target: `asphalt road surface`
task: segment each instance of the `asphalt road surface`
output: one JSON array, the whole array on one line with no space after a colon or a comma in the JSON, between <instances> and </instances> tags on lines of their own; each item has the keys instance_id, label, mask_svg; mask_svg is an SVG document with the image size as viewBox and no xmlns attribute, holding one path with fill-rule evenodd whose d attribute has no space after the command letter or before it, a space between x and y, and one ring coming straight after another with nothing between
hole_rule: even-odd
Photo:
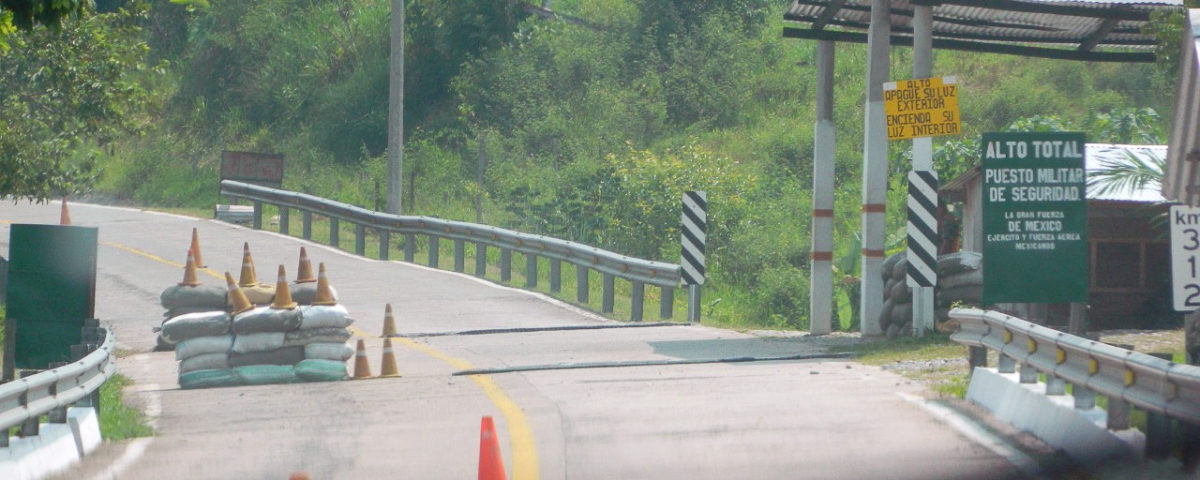
<instances>
[{"instance_id":1,"label":"asphalt road surface","mask_svg":"<svg viewBox=\"0 0 1200 480\"><path fill-rule=\"evenodd\" d=\"M74 225L99 227L97 315L118 337L120 372L134 380L126 398L149 413L157 434L150 438L108 443L62 478L181 479L283 479L300 470L316 479L421 478L472 479L477 473L480 419L486 414L495 417L509 479L696 479L845 478L932 479L1021 478L1022 468L1005 449L930 406L921 388L889 372L840 359L522 370L524 366L782 356L822 353L818 345L803 338L763 338L726 330L686 325L553 331L554 327L625 325L543 296L412 264L364 259L302 240L213 221L119 208L71 204ZM372 368L378 373L384 304L393 304L400 334L458 332L471 329L552 328L548 330L469 335L418 336L398 341L396 352L401 378L180 391L173 352L155 352L152 328L162 322L159 292L179 281L193 227L198 228L203 256L210 269L200 275L205 283L218 283L215 273L239 271L243 242L249 242L261 281L271 281L280 263L293 275L300 246L307 246L312 262L326 262L329 278L355 320L355 333L366 338ZM0 204L0 253L6 256L10 223L58 223L60 205ZM475 369L498 369L482 375L453 375Z\"/></svg>"}]
</instances>

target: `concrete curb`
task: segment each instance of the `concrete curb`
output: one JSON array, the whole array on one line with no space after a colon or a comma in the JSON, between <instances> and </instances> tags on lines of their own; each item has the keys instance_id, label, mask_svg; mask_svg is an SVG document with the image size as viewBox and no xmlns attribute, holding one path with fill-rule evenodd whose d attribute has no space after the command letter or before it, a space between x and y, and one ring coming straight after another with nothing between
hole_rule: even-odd
<instances>
[{"instance_id":1,"label":"concrete curb","mask_svg":"<svg viewBox=\"0 0 1200 480\"><path fill-rule=\"evenodd\" d=\"M97 413L93 407L70 407L67 412L67 423L62 424L42 423L39 428L39 435L25 438L11 438L9 448L0 449L0 478L15 480L33 480L43 478L65 469L78 462L84 456L98 448L102 442Z\"/></svg>"}]
</instances>

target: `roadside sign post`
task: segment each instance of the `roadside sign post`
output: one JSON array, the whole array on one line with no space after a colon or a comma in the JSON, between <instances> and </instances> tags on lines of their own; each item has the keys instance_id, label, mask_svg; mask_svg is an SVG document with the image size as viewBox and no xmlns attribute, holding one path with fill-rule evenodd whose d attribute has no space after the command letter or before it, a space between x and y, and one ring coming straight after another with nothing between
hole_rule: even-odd
<instances>
[{"instance_id":1,"label":"roadside sign post","mask_svg":"<svg viewBox=\"0 0 1200 480\"><path fill-rule=\"evenodd\" d=\"M984 134L982 138L983 246L984 303L1055 303L1088 302L1088 265L1086 179L1084 164L1085 134L1076 132L1006 132Z\"/></svg>"},{"instance_id":2,"label":"roadside sign post","mask_svg":"<svg viewBox=\"0 0 1200 480\"><path fill-rule=\"evenodd\" d=\"M913 139L913 155L908 204L908 258L910 273L907 277L907 285L913 289L913 335L920 336L934 326L937 248L937 176L932 164L932 136L959 134L961 130L957 96L957 85L954 77L935 77L889 82L883 86L888 140ZM918 63L914 57L914 75L928 76L931 66L927 58Z\"/></svg>"},{"instance_id":3,"label":"roadside sign post","mask_svg":"<svg viewBox=\"0 0 1200 480\"><path fill-rule=\"evenodd\" d=\"M1200 305L1200 243L1200 208L1174 204L1169 211L1173 296L1173 306L1176 311L1185 312L1195 311Z\"/></svg>"}]
</instances>

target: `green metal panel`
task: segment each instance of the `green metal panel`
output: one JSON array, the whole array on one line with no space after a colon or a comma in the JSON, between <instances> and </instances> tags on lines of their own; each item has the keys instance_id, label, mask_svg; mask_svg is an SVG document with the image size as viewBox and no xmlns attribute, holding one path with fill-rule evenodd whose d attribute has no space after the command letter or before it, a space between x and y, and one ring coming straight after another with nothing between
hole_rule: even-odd
<instances>
[{"instance_id":1,"label":"green metal panel","mask_svg":"<svg viewBox=\"0 0 1200 480\"><path fill-rule=\"evenodd\" d=\"M14 326L15 364L17 368L45 369L52 362L71 362L70 346L80 343L84 320L94 317L95 285L98 229L89 227L49 225L18 225L11 227L9 252L10 258L7 291L7 316Z\"/></svg>"},{"instance_id":2,"label":"green metal panel","mask_svg":"<svg viewBox=\"0 0 1200 480\"><path fill-rule=\"evenodd\" d=\"M1086 178L1084 166L1085 134L1064 132L1014 133L984 133L982 140L983 190L983 245L984 303L1053 303L1084 302L1088 301L1088 264Z\"/></svg>"}]
</instances>

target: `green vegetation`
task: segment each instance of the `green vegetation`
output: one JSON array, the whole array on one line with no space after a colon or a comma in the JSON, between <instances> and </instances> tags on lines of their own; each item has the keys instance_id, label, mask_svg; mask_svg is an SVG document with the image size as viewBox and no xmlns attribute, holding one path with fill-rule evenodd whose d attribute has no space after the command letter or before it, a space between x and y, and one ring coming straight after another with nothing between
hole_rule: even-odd
<instances>
[{"instance_id":1,"label":"green vegetation","mask_svg":"<svg viewBox=\"0 0 1200 480\"><path fill-rule=\"evenodd\" d=\"M138 437L151 436L154 432L147 424L145 415L138 409L132 408L125 404L123 398L123 388L131 383L130 379L120 374L115 374L100 387L100 401L99 420L102 437L109 440L120 440Z\"/></svg>"},{"instance_id":2,"label":"green vegetation","mask_svg":"<svg viewBox=\"0 0 1200 480\"><path fill-rule=\"evenodd\" d=\"M653 260L678 262L680 194L685 190L707 190L710 204L705 323L737 327L806 328L807 322L815 42L781 38L784 0L552 0L558 20L530 14L524 1L459 2L407 1L404 213L472 221L558 237ZM0 178L0 193L44 198L91 187L109 196L162 208L210 209L216 201L217 170L222 149L285 153L285 188L379 210L385 204L389 1L381 0L241 0L165 2L102 1L104 8L63 19L61 32L39 26L7 34L12 50L0 59L0 162L14 162ZM935 140L935 162L943 180L972 166L980 132L1010 128L1083 130L1094 141L1161 141L1172 109L1172 65L1093 64L942 51L935 55L934 73L959 77L964 136ZM855 318L861 173L862 98L865 45L837 45L835 116L838 130L835 247L839 328L850 328ZM887 250L902 246L908 142L892 143ZM892 77L908 78L912 51L894 48ZM1159 21L1162 37L1177 46L1179 16ZM28 181L20 172L44 172L51 181ZM342 231L343 248L353 249L353 236Z\"/></svg>"}]
</instances>

